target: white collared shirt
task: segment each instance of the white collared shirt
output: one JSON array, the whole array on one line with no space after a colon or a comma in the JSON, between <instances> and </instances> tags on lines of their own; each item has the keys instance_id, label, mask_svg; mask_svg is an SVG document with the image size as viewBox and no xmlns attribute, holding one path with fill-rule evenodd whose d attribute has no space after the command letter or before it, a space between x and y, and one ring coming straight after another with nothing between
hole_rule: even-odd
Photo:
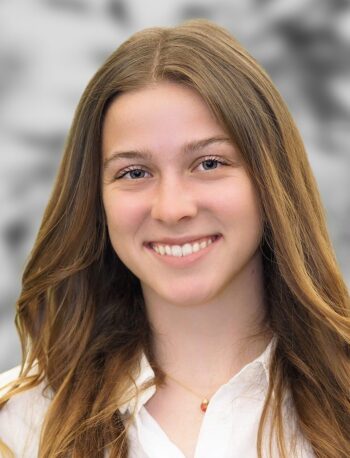
<instances>
[{"instance_id":1,"label":"white collared shirt","mask_svg":"<svg viewBox=\"0 0 350 458\"><path fill-rule=\"evenodd\" d=\"M225 384L220 387L213 396L204 415L197 442L194 458L257 458L256 443L259 422L269 382L269 361L277 338L273 338L263 353L254 360L246 365ZM42 394L43 383L34 388L14 396L0 412L0 437L14 451L16 458L36 458L38 451L39 439L42 421L51 400ZM185 456L166 434L144 406L156 391L156 386L151 386L120 409L123 414L135 410L135 418L128 432L130 452L130 458L185 458ZM287 396L284 410L287 447L292 433L296 428L297 453L287 455L292 458L314 458L315 456L309 444L297 430L295 418ZM143 383L153 378L154 373L144 354L139 365L141 369L135 385L139 388ZM18 367L0 376L0 386L17 375ZM277 448L273 448L274 457L278 458ZM266 440L265 457L269 456L267 452L268 439Z\"/></svg>"}]
</instances>

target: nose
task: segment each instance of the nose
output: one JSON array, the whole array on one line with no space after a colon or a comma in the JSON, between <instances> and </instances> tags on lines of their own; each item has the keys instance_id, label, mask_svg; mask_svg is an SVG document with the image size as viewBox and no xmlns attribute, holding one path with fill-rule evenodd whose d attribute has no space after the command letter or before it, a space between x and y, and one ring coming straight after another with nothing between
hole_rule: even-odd
<instances>
[{"instance_id":1,"label":"nose","mask_svg":"<svg viewBox=\"0 0 350 458\"><path fill-rule=\"evenodd\" d=\"M192 218L196 215L198 210L193 187L191 190L191 185L185 185L182 180L174 178L165 180L160 183L156 190L152 205L152 209L151 213L153 218L169 224L173 224L185 218Z\"/></svg>"}]
</instances>

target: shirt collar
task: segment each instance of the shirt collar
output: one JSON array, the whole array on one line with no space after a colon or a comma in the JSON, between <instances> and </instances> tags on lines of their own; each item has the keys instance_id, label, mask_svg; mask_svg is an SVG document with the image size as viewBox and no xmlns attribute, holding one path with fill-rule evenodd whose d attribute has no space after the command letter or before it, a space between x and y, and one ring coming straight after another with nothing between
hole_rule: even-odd
<instances>
[{"instance_id":1,"label":"shirt collar","mask_svg":"<svg viewBox=\"0 0 350 458\"><path fill-rule=\"evenodd\" d=\"M155 374L145 354L143 352L140 360L139 373L135 380L135 384L130 388L131 392L128 396L130 400L124 403L119 409L121 414L125 414L128 409L130 413L135 412L136 415L141 407L152 397L156 390L156 386L153 385L142 391L142 385L145 384L154 378Z\"/></svg>"},{"instance_id":2,"label":"shirt collar","mask_svg":"<svg viewBox=\"0 0 350 458\"><path fill-rule=\"evenodd\" d=\"M142 353L138 375L135 380L135 384L131 388L131 394L133 391L134 395L128 396L130 400L124 403L119 409L120 413L124 414L128 411L136 415L144 404L153 396L156 391L156 386L154 385L142 390L142 386L154 378L155 374L145 354ZM226 385L234 384L238 380L249 374L249 369L262 369L262 372L265 377L266 386L269 382L269 372L270 362L273 355L275 347L277 343L277 336L274 335L265 349L258 357L246 365L228 381Z\"/></svg>"}]
</instances>

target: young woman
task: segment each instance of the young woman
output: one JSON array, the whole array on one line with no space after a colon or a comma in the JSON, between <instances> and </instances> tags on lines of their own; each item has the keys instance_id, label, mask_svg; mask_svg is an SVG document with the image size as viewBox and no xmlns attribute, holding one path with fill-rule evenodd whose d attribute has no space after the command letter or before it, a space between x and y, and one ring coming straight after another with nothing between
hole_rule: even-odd
<instances>
[{"instance_id":1,"label":"young woman","mask_svg":"<svg viewBox=\"0 0 350 458\"><path fill-rule=\"evenodd\" d=\"M349 297L330 244L320 199L301 139L283 100L264 71L227 31L206 20L194 20L172 28L151 28L135 34L114 52L89 83L78 106L56 182L34 248L23 275L23 289L18 301L16 321L23 346L23 362L18 375L15 370L2 376L2 384L11 379L1 394L0 433L3 456L34 457L227 457L300 457L345 458L350 456L350 358Z\"/></svg>"}]
</instances>

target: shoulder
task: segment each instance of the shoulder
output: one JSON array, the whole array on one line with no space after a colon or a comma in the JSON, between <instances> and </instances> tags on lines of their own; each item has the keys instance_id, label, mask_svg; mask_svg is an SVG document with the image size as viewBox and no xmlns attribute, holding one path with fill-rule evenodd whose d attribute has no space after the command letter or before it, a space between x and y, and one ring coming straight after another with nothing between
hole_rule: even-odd
<instances>
[{"instance_id":1,"label":"shoulder","mask_svg":"<svg viewBox=\"0 0 350 458\"><path fill-rule=\"evenodd\" d=\"M0 374L0 396L4 394L6 391L3 387L7 384L13 381L18 377L20 370L20 366L17 366Z\"/></svg>"},{"instance_id":2,"label":"shoulder","mask_svg":"<svg viewBox=\"0 0 350 458\"><path fill-rule=\"evenodd\" d=\"M30 457L37 456L38 452L39 441L42 424L48 407L50 403L50 399L44 392L44 382L35 387L14 395L3 407L0 411L0 439L14 452L16 457ZM16 379L19 373L20 367L18 366L10 370L0 374L0 395L6 394L6 388L3 386Z\"/></svg>"}]
</instances>

